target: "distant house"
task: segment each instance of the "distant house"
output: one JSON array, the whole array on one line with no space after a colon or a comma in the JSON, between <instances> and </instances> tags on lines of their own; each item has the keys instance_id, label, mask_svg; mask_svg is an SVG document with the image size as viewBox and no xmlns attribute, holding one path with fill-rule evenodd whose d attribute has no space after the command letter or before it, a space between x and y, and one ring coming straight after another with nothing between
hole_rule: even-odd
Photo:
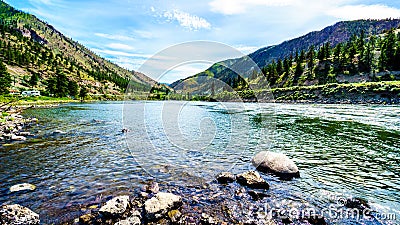
<instances>
[{"instance_id":1,"label":"distant house","mask_svg":"<svg viewBox=\"0 0 400 225\"><path fill-rule=\"evenodd\" d=\"M11 90L9 91L10 95L18 95L21 93L17 90Z\"/></svg>"},{"instance_id":2,"label":"distant house","mask_svg":"<svg viewBox=\"0 0 400 225\"><path fill-rule=\"evenodd\" d=\"M33 90L31 91L24 91L22 92L22 96L40 96L40 91Z\"/></svg>"}]
</instances>

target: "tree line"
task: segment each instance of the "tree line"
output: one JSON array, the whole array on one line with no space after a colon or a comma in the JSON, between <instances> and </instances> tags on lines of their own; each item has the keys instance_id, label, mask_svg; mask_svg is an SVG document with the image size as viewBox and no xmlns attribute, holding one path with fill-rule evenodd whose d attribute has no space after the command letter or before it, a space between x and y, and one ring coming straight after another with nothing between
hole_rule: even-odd
<instances>
[{"instance_id":1,"label":"tree line","mask_svg":"<svg viewBox=\"0 0 400 225\"><path fill-rule=\"evenodd\" d=\"M318 47L312 45L309 49L297 51L289 56L274 61L261 69L262 73L257 73L253 72L249 79L250 81L258 78L261 82L266 80L271 87L286 87L300 85L305 85L305 81L317 80L319 84L323 84L336 82L336 76L340 75L373 74L384 71L400 71L400 33L396 34L395 30L391 29L385 34L366 37L363 31L358 35L354 35L346 42L342 42L333 47L329 42L325 43ZM235 79L232 87L236 87L242 83L241 79Z\"/></svg>"}]
</instances>

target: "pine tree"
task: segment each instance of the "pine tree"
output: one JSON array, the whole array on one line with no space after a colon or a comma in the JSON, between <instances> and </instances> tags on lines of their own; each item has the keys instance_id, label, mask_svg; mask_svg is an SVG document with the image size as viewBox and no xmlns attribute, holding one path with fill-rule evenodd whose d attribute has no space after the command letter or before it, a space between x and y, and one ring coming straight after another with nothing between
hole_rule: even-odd
<instances>
[{"instance_id":1,"label":"pine tree","mask_svg":"<svg viewBox=\"0 0 400 225\"><path fill-rule=\"evenodd\" d=\"M88 91L86 87L82 86L80 89L79 96L82 102L83 101L84 101L88 94Z\"/></svg>"},{"instance_id":2,"label":"pine tree","mask_svg":"<svg viewBox=\"0 0 400 225\"><path fill-rule=\"evenodd\" d=\"M78 94L78 86L77 82L70 80L68 83L68 94L72 97L76 97Z\"/></svg>"},{"instance_id":3,"label":"pine tree","mask_svg":"<svg viewBox=\"0 0 400 225\"><path fill-rule=\"evenodd\" d=\"M9 93L9 89L11 86L11 84L12 80L10 75L7 70L7 67L2 63L4 62L0 62L0 94L7 94Z\"/></svg>"}]
</instances>

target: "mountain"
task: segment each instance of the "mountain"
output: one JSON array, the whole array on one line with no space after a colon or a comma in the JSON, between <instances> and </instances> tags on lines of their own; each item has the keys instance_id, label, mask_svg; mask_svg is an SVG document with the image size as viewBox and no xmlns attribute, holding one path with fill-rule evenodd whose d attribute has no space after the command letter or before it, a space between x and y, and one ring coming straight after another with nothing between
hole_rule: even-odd
<instances>
[{"instance_id":1,"label":"mountain","mask_svg":"<svg viewBox=\"0 0 400 225\"><path fill-rule=\"evenodd\" d=\"M99 56L81 44L67 37L47 23L42 21L33 15L19 11L2 1L0 3L0 59L5 64L12 79L11 90L18 91L30 89L37 89L49 94L53 94L62 96L66 94L67 89L62 92L63 88L53 89L50 87L53 81L68 83L69 82L76 86L85 87L91 94L121 94L127 86L129 82L137 91L149 91L156 82L142 73L125 69Z\"/></svg>"},{"instance_id":2,"label":"mountain","mask_svg":"<svg viewBox=\"0 0 400 225\"><path fill-rule=\"evenodd\" d=\"M387 19L383 20L362 20L339 22L320 31L315 31L295 39L283 42L282 44L262 48L244 57L235 59L231 59L220 62L213 65L205 71L185 79L179 80L170 85L178 92L189 92L195 94L210 94L211 84L210 79L220 80L225 83L231 84L233 80L237 78L239 73L244 78L248 78L253 74L254 66L249 59L252 59L260 69L265 67L274 61L276 62L280 59L291 56L293 57L301 51L308 51L313 45L317 50L326 43L330 43L330 47L335 47L337 44L347 42L355 35L359 35L363 32L366 37L374 35L380 34L393 28L398 28L400 25L400 19ZM258 73L262 71L257 70L254 72Z\"/></svg>"}]
</instances>

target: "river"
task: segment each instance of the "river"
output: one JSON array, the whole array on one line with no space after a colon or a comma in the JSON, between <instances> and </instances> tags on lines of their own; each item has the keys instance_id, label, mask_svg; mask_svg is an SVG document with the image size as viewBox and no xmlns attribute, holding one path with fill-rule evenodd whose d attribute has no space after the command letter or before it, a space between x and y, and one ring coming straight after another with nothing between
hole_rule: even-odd
<instances>
[{"instance_id":1,"label":"river","mask_svg":"<svg viewBox=\"0 0 400 225\"><path fill-rule=\"evenodd\" d=\"M272 187L268 192L272 196L256 204L295 205L306 204L321 210L334 204L339 209L341 200L352 196L367 199L376 214L375 219L359 222L369 224L400 224L400 106L356 105L223 103L160 101L138 101L134 102L111 102L83 104L67 104L58 108L26 110L23 116L39 118L39 123L30 130L36 135L26 142L6 144L0 148L0 204L19 203L39 213L43 224L59 223L70 220L81 214L87 204L118 194L134 194L146 181L155 179L165 189L175 187L190 196L190 192L205 193L214 188L213 178L218 172L227 171L238 173L253 169L250 160L258 151L267 150L284 153L294 160L300 169L301 177L290 181L282 181L270 175L262 174ZM25 193L8 193L11 185L27 182L37 186L36 191ZM330 223L356 224L354 218L340 218L334 215L327 218ZM208 184L208 188L196 189L196 184ZM130 129L128 133L121 133L122 128ZM395 216L395 219L385 219L387 215Z\"/></svg>"}]
</instances>

